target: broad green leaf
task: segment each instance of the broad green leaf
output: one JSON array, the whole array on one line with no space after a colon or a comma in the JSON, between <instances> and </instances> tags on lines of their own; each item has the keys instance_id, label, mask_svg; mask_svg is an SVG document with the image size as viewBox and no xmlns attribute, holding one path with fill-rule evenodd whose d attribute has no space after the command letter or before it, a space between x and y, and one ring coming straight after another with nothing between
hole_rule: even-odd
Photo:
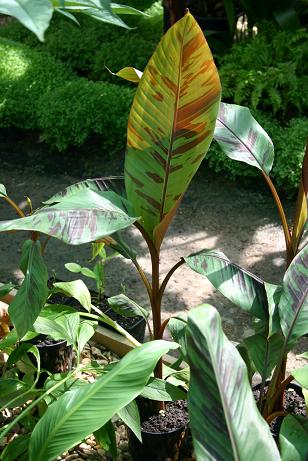
<instances>
[{"instance_id":1,"label":"broad green leaf","mask_svg":"<svg viewBox=\"0 0 308 461\"><path fill-rule=\"evenodd\" d=\"M19 337L22 338L32 327L35 320L38 316L46 301L48 294L47 282L48 278L48 273L41 254L41 247L39 241L31 241L29 246L29 241L24 243L23 251L23 255L22 259L27 261L24 281L22 283L9 307L9 315Z\"/></svg>"},{"instance_id":2,"label":"broad green leaf","mask_svg":"<svg viewBox=\"0 0 308 461\"><path fill-rule=\"evenodd\" d=\"M159 358L170 349L176 349L178 345L163 341L153 341L142 345L132 350L108 373L104 375L95 382L64 394L54 403L49 407L34 429L30 442L29 451L29 461L51 461L66 450L73 446L89 434L99 429L116 413L134 399L143 389L147 383L154 369Z\"/></svg>"},{"instance_id":3,"label":"broad green leaf","mask_svg":"<svg viewBox=\"0 0 308 461\"><path fill-rule=\"evenodd\" d=\"M101 447L110 453L113 459L116 459L117 453L117 448L116 441L115 430L114 426L110 420L106 424L96 431L94 433L95 438L97 442L101 445Z\"/></svg>"},{"instance_id":4,"label":"broad green leaf","mask_svg":"<svg viewBox=\"0 0 308 461\"><path fill-rule=\"evenodd\" d=\"M274 149L272 141L263 129L252 116L248 108L232 104L221 103L219 112L216 123L214 137L224 152L229 158L247 163L263 171L268 175L272 168L274 157Z\"/></svg>"},{"instance_id":5,"label":"broad green leaf","mask_svg":"<svg viewBox=\"0 0 308 461\"><path fill-rule=\"evenodd\" d=\"M129 298L125 294L121 294L111 297L109 297L107 301L109 306L111 307L113 311L125 317L132 317L141 316L145 319L147 319L150 313L145 309Z\"/></svg>"},{"instance_id":6,"label":"broad green leaf","mask_svg":"<svg viewBox=\"0 0 308 461\"><path fill-rule=\"evenodd\" d=\"M156 378L151 378L149 382L140 395L143 397L151 400L162 401L186 400L188 394L180 388L166 381Z\"/></svg>"},{"instance_id":7,"label":"broad green leaf","mask_svg":"<svg viewBox=\"0 0 308 461\"><path fill-rule=\"evenodd\" d=\"M78 280L70 282L54 282L53 286L55 290L65 294L65 295L73 298L77 300L86 310L90 312L91 308L91 295L85 283L81 280Z\"/></svg>"},{"instance_id":8,"label":"broad green leaf","mask_svg":"<svg viewBox=\"0 0 308 461\"><path fill-rule=\"evenodd\" d=\"M122 203L122 199L113 192L103 192L97 193L90 190L83 190L53 205L44 207L38 210L30 216L9 221L4 221L0 222L0 232L11 230L29 230L41 232L61 240L66 243L77 245L82 243L86 243L106 237L115 232L129 226L138 219L130 216L119 207Z\"/></svg>"},{"instance_id":9,"label":"broad green leaf","mask_svg":"<svg viewBox=\"0 0 308 461\"><path fill-rule=\"evenodd\" d=\"M191 311L188 317L187 337L188 361L191 371L191 378L188 396L188 404L191 428L194 442L195 453L197 460L260 461L280 460L278 449L267 425L258 410L249 383L246 367L237 350L223 333L220 316L214 307L208 305L204 305Z\"/></svg>"},{"instance_id":10,"label":"broad green leaf","mask_svg":"<svg viewBox=\"0 0 308 461\"><path fill-rule=\"evenodd\" d=\"M80 323L78 332L77 341L78 349L78 353L79 355L82 351L85 345L91 338L94 335L95 331L96 322L85 320Z\"/></svg>"},{"instance_id":11,"label":"broad green leaf","mask_svg":"<svg viewBox=\"0 0 308 461\"><path fill-rule=\"evenodd\" d=\"M218 74L211 53L201 30L192 15L188 13L170 28L161 40L146 68L137 89L129 117L127 137L127 150L125 162L125 182L127 197L134 207L135 213L142 216L142 225L158 249L170 223L179 205L183 195L206 153L212 140L220 99L221 89Z\"/></svg>"},{"instance_id":12,"label":"broad green leaf","mask_svg":"<svg viewBox=\"0 0 308 461\"><path fill-rule=\"evenodd\" d=\"M30 438L30 434L19 434L18 437L13 438L13 440L7 445L5 447L1 455L1 460L4 461L20 460L23 458L20 458L23 454L27 452Z\"/></svg>"},{"instance_id":13,"label":"broad green leaf","mask_svg":"<svg viewBox=\"0 0 308 461\"><path fill-rule=\"evenodd\" d=\"M71 272L76 273L80 273L82 268L83 267L76 263L66 263L65 266L65 268Z\"/></svg>"},{"instance_id":14,"label":"broad green leaf","mask_svg":"<svg viewBox=\"0 0 308 461\"><path fill-rule=\"evenodd\" d=\"M75 312L75 313L66 314L52 320L48 318L39 316L35 322L33 327L36 332L42 334L47 335L51 337L56 340L66 340L67 345L76 344L78 336L79 323L80 321L79 313Z\"/></svg>"},{"instance_id":15,"label":"broad green leaf","mask_svg":"<svg viewBox=\"0 0 308 461\"><path fill-rule=\"evenodd\" d=\"M275 334L268 338L260 334L256 334L243 340L251 358L256 369L260 374L264 382L271 374L274 368L277 364L280 357L284 341L282 334Z\"/></svg>"},{"instance_id":16,"label":"broad green leaf","mask_svg":"<svg viewBox=\"0 0 308 461\"><path fill-rule=\"evenodd\" d=\"M39 40L44 41L44 33L48 27L52 16L53 10L52 6L49 0L1 0L0 7L0 14L12 16L19 20L23 25L36 34Z\"/></svg>"},{"instance_id":17,"label":"broad green leaf","mask_svg":"<svg viewBox=\"0 0 308 461\"><path fill-rule=\"evenodd\" d=\"M126 5L124 5L112 2L111 4L111 8L113 12L113 13L118 14L133 15L137 15L148 16L146 13L130 6Z\"/></svg>"},{"instance_id":18,"label":"broad green leaf","mask_svg":"<svg viewBox=\"0 0 308 461\"><path fill-rule=\"evenodd\" d=\"M143 74L143 72L142 72L137 69L133 67L126 67L122 69L115 73L108 69L111 74L115 76L117 76L125 80L135 83L139 83Z\"/></svg>"},{"instance_id":19,"label":"broad green leaf","mask_svg":"<svg viewBox=\"0 0 308 461\"><path fill-rule=\"evenodd\" d=\"M296 369L292 371L292 374L296 381L303 387L307 389L308 389L308 365L304 366L304 367Z\"/></svg>"},{"instance_id":20,"label":"broad green leaf","mask_svg":"<svg viewBox=\"0 0 308 461\"><path fill-rule=\"evenodd\" d=\"M259 278L237 265L232 263L223 253L213 250L203 250L184 258L190 268L196 272L207 277L214 287L220 291L224 296L236 305L251 315L261 319L268 319L268 310L266 293L263 281Z\"/></svg>"},{"instance_id":21,"label":"broad green leaf","mask_svg":"<svg viewBox=\"0 0 308 461\"><path fill-rule=\"evenodd\" d=\"M0 196L2 195L7 196L7 194L5 186L2 184L0 184Z\"/></svg>"},{"instance_id":22,"label":"broad green leaf","mask_svg":"<svg viewBox=\"0 0 308 461\"><path fill-rule=\"evenodd\" d=\"M296 256L291 263L285 274L283 281L283 289L279 304L279 313L281 321L281 327L286 339L286 344L290 344L295 340L308 333L308 301L307 297L308 289L308 245L306 245Z\"/></svg>"},{"instance_id":23,"label":"broad green leaf","mask_svg":"<svg viewBox=\"0 0 308 461\"><path fill-rule=\"evenodd\" d=\"M308 458L308 419L305 417L296 415L287 415L284 419L280 430L279 439L280 446L281 452L281 457L282 461L306 461Z\"/></svg>"},{"instance_id":24,"label":"broad green leaf","mask_svg":"<svg viewBox=\"0 0 308 461\"><path fill-rule=\"evenodd\" d=\"M307 224L308 210L307 211L308 203L308 145L307 143L305 154L303 161L302 170L301 180L299 186L294 223L292 233L292 245L294 254L296 254L304 229Z\"/></svg>"},{"instance_id":25,"label":"broad green leaf","mask_svg":"<svg viewBox=\"0 0 308 461\"><path fill-rule=\"evenodd\" d=\"M131 402L124 407L118 411L118 415L122 420L132 431L140 442L142 442L141 433L141 425L139 412L138 407L135 401L133 399Z\"/></svg>"}]
</instances>

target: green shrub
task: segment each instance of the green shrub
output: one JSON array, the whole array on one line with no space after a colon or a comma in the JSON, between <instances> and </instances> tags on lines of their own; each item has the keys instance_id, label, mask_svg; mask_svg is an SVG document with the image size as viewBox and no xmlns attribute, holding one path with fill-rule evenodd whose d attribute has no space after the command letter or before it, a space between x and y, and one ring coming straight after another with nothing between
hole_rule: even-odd
<instances>
[{"instance_id":1,"label":"green shrub","mask_svg":"<svg viewBox=\"0 0 308 461\"><path fill-rule=\"evenodd\" d=\"M127 66L131 66L143 71L156 46L156 43L152 41L148 41L138 36L127 33L121 37L114 41L109 43L96 53L92 76L91 77L95 79L111 81L119 83L120 81L117 77L111 76L106 67L113 72L116 72L122 68Z\"/></svg>"},{"instance_id":2,"label":"green shrub","mask_svg":"<svg viewBox=\"0 0 308 461\"><path fill-rule=\"evenodd\" d=\"M57 62L54 58L46 53L40 52L10 41L4 39L0 39L0 126L5 127L14 126L27 129L37 129L37 106L39 98L53 89L62 86L64 82L75 78L74 74L62 64Z\"/></svg>"},{"instance_id":3,"label":"green shrub","mask_svg":"<svg viewBox=\"0 0 308 461\"><path fill-rule=\"evenodd\" d=\"M80 78L43 95L39 102L39 126L42 131L44 140L55 146L61 151L72 145L80 145L85 142L90 135L94 133L102 135L102 147L104 152L111 154L124 148L125 143L127 119L134 93L133 89L103 82L93 82Z\"/></svg>"},{"instance_id":4,"label":"green shrub","mask_svg":"<svg viewBox=\"0 0 308 461\"><path fill-rule=\"evenodd\" d=\"M256 111L253 115L256 119L269 135L273 142L275 150L275 157L274 164L271 175L277 188L289 196L293 196L296 192L298 187L308 130L308 120L303 118L294 118L284 127L280 125L270 116ZM234 179L241 178L251 178L261 175L258 169L249 166L242 162L238 162L230 159L224 154L216 142L214 140L207 156L209 166L219 173L222 172L230 177Z\"/></svg>"},{"instance_id":5,"label":"green shrub","mask_svg":"<svg viewBox=\"0 0 308 461\"><path fill-rule=\"evenodd\" d=\"M304 115L308 108L308 31L280 31L270 35L267 28L267 33L261 33L251 40L236 44L232 48L230 53L223 58L219 70L223 88L224 99L238 104L245 105L254 109L259 109L273 113L284 123L292 118Z\"/></svg>"}]
</instances>

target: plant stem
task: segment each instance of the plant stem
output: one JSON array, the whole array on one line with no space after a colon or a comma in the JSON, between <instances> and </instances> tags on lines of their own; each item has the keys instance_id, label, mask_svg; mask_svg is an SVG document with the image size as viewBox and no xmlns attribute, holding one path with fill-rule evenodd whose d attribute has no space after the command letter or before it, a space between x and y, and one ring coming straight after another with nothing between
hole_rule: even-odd
<instances>
[{"instance_id":1,"label":"plant stem","mask_svg":"<svg viewBox=\"0 0 308 461\"><path fill-rule=\"evenodd\" d=\"M160 287L159 294L161 300L166 288L167 285L171 277L176 270L185 263L185 260L183 258L175 264L169 271L165 277Z\"/></svg>"},{"instance_id":2,"label":"plant stem","mask_svg":"<svg viewBox=\"0 0 308 461\"><path fill-rule=\"evenodd\" d=\"M291 234L288 225L286 217L281 201L274 185L271 179L268 175L262 171L263 176L267 183L269 187L275 201L279 214L283 228L286 247L286 263L287 267L288 267L294 256L291 241Z\"/></svg>"},{"instance_id":3,"label":"plant stem","mask_svg":"<svg viewBox=\"0 0 308 461\"><path fill-rule=\"evenodd\" d=\"M164 323L163 321L161 327L159 331L156 339L162 339L163 337L164 332L167 325L171 317L168 317L168 318L164 320Z\"/></svg>"},{"instance_id":4,"label":"plant stem","mask_svg":"<svg viewBox=\"0 0 308 461\"><path fill-rule=\"evenodd\" d=\"M280 416L286 416L287 414L287 412L283 411L278 411L273 413L268 417L266 419L267 423L269 424L276 418Z\"/></svg>"},{"instance_id":5,"label":"plant stem","mask_svg":"<svg viewBox=\"0 0 308 461\"><path fill-rule=\"evenodd\" d=\"M144 284L148 294L150 302L151 302L152 294L152 288L150 283L145 274L143 270L137 261L138 260L132 260L132 261L140 276Z\"/></svg>"},{"instance_id":6,"label":"plant stem","mask_svg":"<svg viewBox=\"0 0 308 461\"><path fill-rule=\"evenodd\" d=\"M20 208L10 197L3 195L2 194L2 198L4 198L9 205L12 206L17 213L21 218L25 217L25 214Z\"/></svg>"}]
</instances>

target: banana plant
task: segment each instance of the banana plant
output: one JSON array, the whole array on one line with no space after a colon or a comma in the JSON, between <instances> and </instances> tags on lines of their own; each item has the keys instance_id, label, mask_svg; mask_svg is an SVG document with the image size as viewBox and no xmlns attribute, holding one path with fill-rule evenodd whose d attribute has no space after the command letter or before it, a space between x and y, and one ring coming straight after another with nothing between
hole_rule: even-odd
<instances>
[{"instance_id":1,"label":"banana plant","mask_svg":"<svg viewBox=\"0 0 308 461\"><path fill-rule=\"evenodd\" d=\"M74 14L84 14L106 23L129 29L131 28L117 15L127 14L142 15L145 14L129 6L110 2L110 0L101 0L97 1L93 0L24 0L21 2L17 0L4 0L0 6L0 14L12 16L19 20L22 24L34 33L40 41L43 41L45 32L49 25L54 11L57 12L79 24Z\"/></svg>"},{"instance_id":2,"label":"banana plant","mask_svg":"<svg viewBox=\"0 0 308 461\"><path fill-rule=\"evenodd\" d=\"M166 233L187 188L205 155L212 141L220 103L221 89L218 73L204 35L192 15L188 14L170 28L161 41L149 62L138 86L129 116L127 136L127 148L124 171L124 179L114 177L83 181L68 188L45 202L44 206L28 216L0 223L0 231L25 230L54 237L72 245L90 242L104 242L133 262L147 290L152 311L154 339L160 339L165 331L161 319L161 304L164 291L171 276L178 266L172 267L164 280L160 282L160 249ZM142 235L148 247L152 263L151 281L138 263L136 255L123 241L119 231L131 225L135 225ZM17 207L7 195L3 186L2 196L21 214ZM157 379L162 377L161 361L155 371Z\"/></svg>"}]
</instances>

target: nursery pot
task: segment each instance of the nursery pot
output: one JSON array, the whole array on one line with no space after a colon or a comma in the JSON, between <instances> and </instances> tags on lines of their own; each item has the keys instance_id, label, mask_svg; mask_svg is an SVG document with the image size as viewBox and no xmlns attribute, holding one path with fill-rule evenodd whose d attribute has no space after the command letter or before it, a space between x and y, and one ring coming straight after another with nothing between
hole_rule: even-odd
<instances>
[{"instance_id":1,"label":"nursery pot","mask_svg":"<svg viewBox=\"0 0 308 461\"><path fill-rule=\"evenodd\" d=\"M127 427L128 438L130 451L133 461L182 461L192 459L192 455L188 455L188 435L189 431L187 410L182 411L187 414L181 419L183 419L182 423L179 423L177 418L172 415L168 417L168 429L164 427L162 431L159 427L155 427L155 422L151 422L152 418L148 418L146 421L146 430L143 426L145 421L143 420L142 409L141 410L141 419L143 422L141 432L142 444L137 438L131 430ZM138 399L138 406L140 409L140 402L143 401ZM177 405L179 402L172 402L171 405ZM174 421L170 421L170 418L174 418ZM166 414L168 415L168 404ZM154 428L151 430L151 425Z\"/></svg>"},{"instance_id":2,"label":"nursery pot","mask_svg":"<svg viewBox=\"0 0 308 461\"><path fill-rule=\"evenodd\" d=\"M66 372L71 370L73 361L73 350L72 346L67 346L66 340L61 340L57 341L53 340L50 340L45 337L40 336L39 341L36 345L39 351L41 363L41 367L53 374ZM34 338L37 340L39 338Z\"/></svg>"}]
</instances>

